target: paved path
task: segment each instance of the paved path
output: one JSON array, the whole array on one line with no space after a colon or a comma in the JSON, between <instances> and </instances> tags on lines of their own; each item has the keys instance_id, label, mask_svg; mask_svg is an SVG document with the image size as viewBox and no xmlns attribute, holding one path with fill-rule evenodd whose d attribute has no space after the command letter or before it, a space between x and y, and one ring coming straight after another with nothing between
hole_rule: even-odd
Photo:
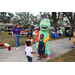
<instances>
[{"instance_id":1,"label":"paved path","mask_svg":"<svg viewBox=\"0 0 75 75\"><path fill-rule=\"evenodd\" d=\"M0 62L27 62L27 59L25 55L24 56L24 51L25 47L23 46L21 46L21 50L17 51L16 52L15 47L12 47L12 50L9 52L7 48L5 49L0 49ZM68 38L65 39L63 39L51 41L49 43L51 54L51 59L65 53L73 49L71 47L72 45L72 43L73 37L72 40L68 40ZM38 61L38 58L35 53L33 56L33 62L39 62L47 61L47 59L45 59L42 61L40 60ZM34 52L35 51L38 52L36 50L35 43L32 47Z\"/></svg>"}]
</instances>

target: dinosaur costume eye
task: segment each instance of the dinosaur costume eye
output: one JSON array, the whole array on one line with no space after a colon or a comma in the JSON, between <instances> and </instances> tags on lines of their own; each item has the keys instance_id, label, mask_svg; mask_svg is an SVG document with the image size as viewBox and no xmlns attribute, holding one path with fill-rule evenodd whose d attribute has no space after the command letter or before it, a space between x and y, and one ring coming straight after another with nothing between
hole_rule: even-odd
<instances>
[{"instance_id":1,"label":"dinosaur costume eye","mask_svg":"<svg viewBox=\"0 0 75 75\"><path fill-rule=\"evenodd\" d=\"M48 21L45 22L48 23Z\"/></svg>"},{"instance_id":2,"label":"dinosaur costume eye","mask_svg":"<svg viewBox=\"0 0 75 75\"><path fill-rule=\"evenodd\" d=\"M44 19L42 22L44 23Z\"/></svg>"}]
</instances>

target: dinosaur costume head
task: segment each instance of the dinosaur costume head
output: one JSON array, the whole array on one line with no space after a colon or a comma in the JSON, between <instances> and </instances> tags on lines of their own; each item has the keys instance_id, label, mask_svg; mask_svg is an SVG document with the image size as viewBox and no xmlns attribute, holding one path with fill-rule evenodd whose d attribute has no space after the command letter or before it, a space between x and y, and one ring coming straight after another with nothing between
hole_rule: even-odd
<instances>
[{"instance_id":1,"label":"dinosaur costume head","mask_svg":"<svg viewBox=\"0 0 75 75\"><path fill-rule=\"evenodd\" d=\"M40 29L45 31L49 29L50 27L50 20L48 19L43 19L40 23Z\"/></svg>"}]
</instances>

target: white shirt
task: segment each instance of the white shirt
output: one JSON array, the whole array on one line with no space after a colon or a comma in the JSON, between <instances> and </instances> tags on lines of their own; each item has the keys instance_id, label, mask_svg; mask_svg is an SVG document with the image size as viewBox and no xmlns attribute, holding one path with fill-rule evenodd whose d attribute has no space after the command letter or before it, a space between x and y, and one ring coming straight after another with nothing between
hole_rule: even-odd
<instances>
[{"instance_id":1,"label":"white shirt","mask_svg":"<svg viewBox=\"0 0 75 75\"><path fill-rule=\"evenodd\" d=\"M32 57L32 53L31 52L33 51L31 47L26 46L25 50L26 54L26 56L28 56Z\"/></svg>"}]
</instances>

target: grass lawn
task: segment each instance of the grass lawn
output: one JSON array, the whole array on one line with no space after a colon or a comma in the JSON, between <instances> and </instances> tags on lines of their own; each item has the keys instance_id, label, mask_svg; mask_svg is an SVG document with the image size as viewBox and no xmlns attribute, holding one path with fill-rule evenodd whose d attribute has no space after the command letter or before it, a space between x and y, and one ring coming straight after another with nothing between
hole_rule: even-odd
<instances>
[{"instance_id":1,"label":"grass lawn","mask_svg":"<svg viewBox=\"0 0 75 75\"><path fill-rule=\"evenodd\" d=\"M14 38L11 37L11 35L8 35L8 32L1 32L0 39L0 44L3 43L8 43L12 46L10 47L15 47L15 42ZM27 35L21 35L21 41L20 45L23 46L21 45L25 45L25 41L27 40ZM49 41L56 40L60 39L67 38L66 36L62 35L61 38L55 38L57 39L51 38L50 39ZM51 34L51 30L49 33ZM35 38L33 38L34 40L35 42ZM7 47L3 47L1 48L5 48Z\"/></svg>"},{"instance_id":2,"label":"grass lawn","mask_svg":"<svg viewBox=\"0 0 75 75\"><path fill-rule=\"evenodd\" d=\"M48 62L75 62L75 49L72 50L64 54L54 58L47 61Z\"/></svg>"},{"instance_id":3,"label":"grass lawn","mask_svg":"<svg viewBox=\"0 0 75 75\"><path fill-rule=\"evenodd\" d=\"M15 46L15 42L14 38L11 37L11 35L8 35L8 32L1 32L0 39L0 43L8 43L12 46L10 47L14 47ZM24 45L26 40L27 40L27 39L26 35L22 36L24 35L21 36L21 41L20 45ZM2 48L7 48L3 46Z\"/></svg>"}]
</instances>

